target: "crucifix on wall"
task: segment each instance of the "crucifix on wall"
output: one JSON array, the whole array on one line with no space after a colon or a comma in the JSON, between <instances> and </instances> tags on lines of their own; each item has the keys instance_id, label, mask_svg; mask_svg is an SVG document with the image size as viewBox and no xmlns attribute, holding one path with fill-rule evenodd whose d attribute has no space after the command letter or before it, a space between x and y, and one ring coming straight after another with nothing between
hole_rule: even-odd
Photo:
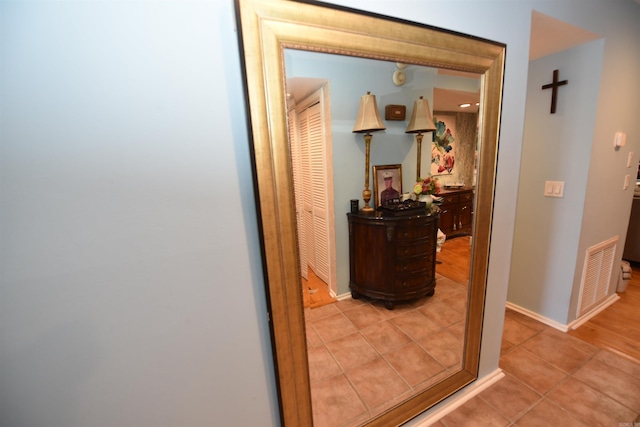
<instances>
[{"instance_id":1,"label":"crucifix on wall","mask_svg":"<svg viewBox=\"0 0 640 427\"><path fill-rule=\"evenodd\" d=\"M552 88L552 96L550 112L553 115L556 111L557 100L558 86L568 85L568 80L558 81L559 70L553 70L553 82L542 86L542 90Z\"/></svg>"}]
</instances>

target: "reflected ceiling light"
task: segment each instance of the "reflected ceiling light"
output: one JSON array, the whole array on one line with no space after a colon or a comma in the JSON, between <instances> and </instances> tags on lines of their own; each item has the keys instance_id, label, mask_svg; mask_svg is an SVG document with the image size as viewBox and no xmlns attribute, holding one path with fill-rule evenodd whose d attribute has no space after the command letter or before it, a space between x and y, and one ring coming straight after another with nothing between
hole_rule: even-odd
<instances>
[{"instance_id":1,"label":"reflected ceiling light","mask_svg":"<svg viewBox=\"0 0 640 427\"><path fill-rule=\"evenodd\" d=\"M366 146L365 175L365 186L363 192L363 197L365 204L362 210L364 212L374 212L373 208L368 205L371 198L371 192L369 188L370 148L370 144L372 136L371 132L386 130L379 113L375 96L368 92L367 95L361 96L360 105L358 116L352 132L357 133L365 133L364 137Z\"/></svg>"},{"instance_id":2,"label":"reflected ceiling light","mask_svg":"<svg viewBox=\"0 0 640 427\"><path fill-rule=\"evenodd\" d=\"M469 103L462 103L464 104L459 104L459 107L464 108L470 107L472 105Z\"/></svg>"},{"instance_id":3,"label":"reflected ceiling light","mask_svg":"<svg viewBox=\"0 0 640 427\"><path fill-rule=\"evenodd\" d=\"M405 133L417 133L416 142L417 140L417 176L416 180L421 180L421 145L424 132L428 132L436 130L436 129L430 110L428 100L420 96L420 98L414 102L414 105L411 117Z\"/></svg>"}]
</instances>

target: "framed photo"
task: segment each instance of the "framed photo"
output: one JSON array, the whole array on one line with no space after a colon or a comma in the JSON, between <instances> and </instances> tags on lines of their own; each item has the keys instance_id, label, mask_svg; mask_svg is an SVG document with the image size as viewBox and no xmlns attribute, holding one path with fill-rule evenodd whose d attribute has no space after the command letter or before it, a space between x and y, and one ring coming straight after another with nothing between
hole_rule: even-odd
<instances>
[{"instance_id":1,"label":"framed photo","mask_svg":"<svg viewBox=\"0 0 640 427\"><path fill-rule=\"evenodd\" d=\"M394 202L399 202L402 194L402 165L399 164L395 165L383 165L373 166L374 184L374 203L375 207Z\"/></svg>"}]
</instances>

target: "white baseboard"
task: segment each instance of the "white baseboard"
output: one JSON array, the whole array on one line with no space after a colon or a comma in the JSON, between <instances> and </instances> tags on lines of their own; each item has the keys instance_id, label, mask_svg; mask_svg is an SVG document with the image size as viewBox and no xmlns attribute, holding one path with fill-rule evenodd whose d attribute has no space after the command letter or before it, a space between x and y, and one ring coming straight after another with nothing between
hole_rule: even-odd
<instances>
[{"instance_id":1,"label":"white baseboard","mask_svg":"<svg viewBox=\"0 0 640 427\"><path fill-rule=\"evenodd\" d=\"M351 293L349 292L335 296L337 297L335 298L339 301L350 299L352 299Z\"/></svg>"},{"instance_id":2,"label":"white baseboard","mask_svg":"<svg viewBox=\"0 0 640 427\"><path fill-rule=\"evenodd\" d=\"M601 312L620 299L619 295L616 293L614 293L596 307L584 315L574 321L569 323L568 327L571 329L576 329Z\"/></svg>"},{"instance_id":3,"label":"white baseboard","mask_svg":"<svg viewBox=\"0 0 640 427\"><path fill-rule=\"evenodd\" d=\"M431 425L458 408L468 401L500 380L506 375L499 368L481 379L477 380L435 406L426 414L420 415L404 424L403 427L425 427Z\"/></svg>"},{"instance_id":4,"label":"white baseboard","mask_svg":"<svg viewBox=\"0 0 640 427\"><path fill-rule=\"evenodd\" d=\"M620 298L616 293L614 293L592 310L580 318L573 321L568 324L562 324L556 321L509 302L506 302L506 307L529 317L542 323L564 332L567 332L572 329L576 329L596 315L610 306Z\"/></svg>"},{"instance_id":5,"label":"white baseboard","mask_svg":"<svg viewBox=\"0 0 640 427\"><path fill-rule=\"evenodd\" d=\"M509 309L513 310L533 319L559 330L566 333L569 329L568 325L562 324L552 319L546 317L534 312L507 301L505 306Z\"/></svg>"}]
</instances>

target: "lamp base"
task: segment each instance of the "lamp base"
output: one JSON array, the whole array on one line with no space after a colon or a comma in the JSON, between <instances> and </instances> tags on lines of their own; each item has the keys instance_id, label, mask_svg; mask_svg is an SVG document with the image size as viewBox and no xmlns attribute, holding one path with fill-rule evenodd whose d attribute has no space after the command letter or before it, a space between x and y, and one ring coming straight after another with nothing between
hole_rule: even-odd
<instances>
[{"instance_id":1,"label":"lamp base","mask_svg":"<svg viewBox=\"0 0 640 427\"><path fill-rule=\"evenodd\" d=\"M364 189L362 194L364 202L364 206L361 211L362 212L366 213L370 213L374 211L374 209L373 208L369 206L369 201L370 203L372 193L368 186L368 182L367 182ZM368 175L367 178L368 180Z\"/></svg>"}]
</instances>

